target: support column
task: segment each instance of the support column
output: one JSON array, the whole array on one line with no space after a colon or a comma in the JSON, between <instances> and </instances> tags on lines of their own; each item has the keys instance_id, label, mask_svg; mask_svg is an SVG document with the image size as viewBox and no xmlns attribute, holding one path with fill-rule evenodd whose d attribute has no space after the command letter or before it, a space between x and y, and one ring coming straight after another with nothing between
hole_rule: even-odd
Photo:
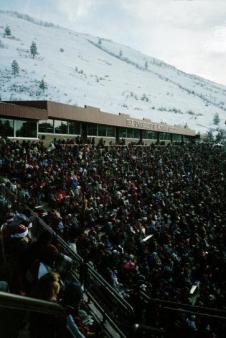
<instances>
[{"instance_id":1,"label":"support column","mask_svg":"<svg viewBox=\"0 0 226 338\"><path fill-rule=\"evenodd\" d=\"M83 122L81 124L81 135L82 139L87 139L87 123Z\"/></svg>"},{"instance_id":2,"label":"support column","mask_svg":"<svg viewBox=\"0 0 226 338\"><path fill-rule=\"evenodd\" d=\"M159 135L160 137L160 133L159 132L155 132L157 133L157 142L155 143L159 144L160 139Z\"/></svg>"},{"instance_id":3,"label":"support column","mask_svg":"<svg viewBox=\"0 0 226 338\"><path fill-rule=\"evenodd\" d=\"M140 129L140 134L139 143L142 144L143 140L143 131L144 130Z\"/></svg>"},{"instance_id":4,"label":"support column","mask_svg":"<svg viewBox=\"0 0 226 338\"><path fill-rule=\"evenodd\" d=\"M115 127L116 128L116 132L115 136L116 134L116 140L115 138L116 144L119 142L119 127Z\"/></svg>"}]
</instances>

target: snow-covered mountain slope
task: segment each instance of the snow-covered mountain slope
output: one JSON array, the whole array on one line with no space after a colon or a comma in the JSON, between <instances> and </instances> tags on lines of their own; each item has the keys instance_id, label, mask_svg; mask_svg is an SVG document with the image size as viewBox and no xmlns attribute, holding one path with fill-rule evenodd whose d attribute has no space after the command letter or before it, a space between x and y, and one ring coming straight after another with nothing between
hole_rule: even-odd
<instances>
[{"instance_id":1,"label":"snow-covered mountain slope","mask_svg":"<svg viewBox=\"0 0 226 338\"><path fill-rule=\"evenodd\" d=\"M161 61L143 54L126 46L104 39L85 34L79 34L70 30L39 21L20 14L0 11L0 95L2 100L36 100L47 99L79 106L90 105L98 107L103 111L116 113L120 112L129 113L131 116L141 118L145 117L157 122L161 121L173 124L186 125L198 131L205 131L213 125L213 117L217 113L220 119L220 126L223 127L226 119L226 87L194 75L187 74ZM17 61L20 70L18 74L14 75L11 67L13 59ZM32 41L36 43L38 54L33 58L30 52L30 48ZM47 85L47 89L40 89L39 85L42 78ZM11 35L6 36L5 31L6 25L11 29Z\"/></svg>"}]
</instances>

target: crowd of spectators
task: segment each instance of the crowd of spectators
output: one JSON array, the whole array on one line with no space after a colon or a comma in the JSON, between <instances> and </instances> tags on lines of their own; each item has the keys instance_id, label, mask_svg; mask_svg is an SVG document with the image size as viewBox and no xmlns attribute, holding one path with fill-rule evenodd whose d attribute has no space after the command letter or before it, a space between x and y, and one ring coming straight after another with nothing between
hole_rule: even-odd
<instances>
[{"instance_id":1,"label":"crowd of spectators","mask_svg":"<svg viewBox=\"0 0 226 338\"><path fill-rule=\"evenodd\" d=\"M9 179L12 189L16 195L34 210L58 233L65 239L72 249L88 262L125 298L130 300L135 289L140 288L154 298L165 299L183 303L194 303L198 305L225 309L226 299L226 282L222 276L226 275L226 239L225 170L226 156L224 150L207 144L190 144L161 146L153 145L148 147L136 146L109 146L89 144L79 144L75 141L56 141L46 148L42 142L11 142L2 140L0 147L0 176ZM20 281L14 279L17 284L17 291L29 290L51 272L56 263L57 249L46 236L29 245L29 224L15 222L16 214L12 215L12 211L8 205L1 221L6 224L5 235L9 240L6 246L8 253L26 253L22 264L17 264L13 257L16 275L22 277ZM57 297L58 285L54 281L54 292L50 292L48 297ZM18 267L23 273L18 274ZM53 279L58 277L49 276Z\"/></svg>"}]
</instances>

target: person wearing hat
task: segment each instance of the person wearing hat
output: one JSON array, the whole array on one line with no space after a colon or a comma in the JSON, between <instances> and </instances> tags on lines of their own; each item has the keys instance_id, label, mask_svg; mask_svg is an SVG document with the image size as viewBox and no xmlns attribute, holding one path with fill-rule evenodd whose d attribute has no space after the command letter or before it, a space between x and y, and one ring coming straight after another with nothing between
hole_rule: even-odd
<instances>
[{"instance_id":1,"label":"person wearing hat","mask_svg":"<svg viewBox=\"0 0 226 338\"><path fill-rule=\"evenodd\" d=\"M28 236L28 227L27 227L19 221L19 225L17 221L13 221L13 222L8 224L8 230L7 232L9 236L5 239L5 246L6 254L11 255L15 255L15 256L22 253L27 250L28 245L30 241L30 240Z\"/></svg>"},{"instance_id":2,"label":"person wearing hat","mask_svg":"<svg viewBox=\"0 0 226 338\"><path fill-rule=\"evenodd\" d=\"M4 240L5 248L5 252L7 259L7 263L9 267L10 274L9 278L11 287L13 292L17 292L23 294L24 294L23 274L24 272L24 262L23 258L27 251L30 241L28 234L28 227L21 223L17 224L15 223L10 225L7 232L7 236Z\"/></svg>"}]
</instances>

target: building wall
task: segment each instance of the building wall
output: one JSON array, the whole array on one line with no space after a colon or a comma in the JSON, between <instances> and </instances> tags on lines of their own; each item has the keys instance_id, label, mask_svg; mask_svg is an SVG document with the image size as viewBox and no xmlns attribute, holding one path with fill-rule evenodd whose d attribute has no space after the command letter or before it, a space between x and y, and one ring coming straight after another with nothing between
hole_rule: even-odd
<instances>
[{"instance_id":1,"label":"building wall","mask_svg":"<svg viewBox=\"0 0 226 338\"><path fill-rule=\"evenodd\" d=\"M182 134L190 136L195 136L195 132L187 128L183 128L176 126L172 126L165 123L155 123L148 119L143 119L143 120L130 117L130 115L121 113L118 115L104 112L97 108L89 106L85 106L84 108L72 106L64 104L52 102L48 102L48 113L49 117L70 120L74 120L86 122L103 124L122 127L132 128L165 132L170 133Z\"/></svg>"},{"instance_id":2,"label":"building wall","mask_svg":"<svg viewBox=\"0 0 226 338\"><path fill-rule=\"evenodd\" d=\"M139 120L131 117L127 114L121 114L117 115L103 112L98 108L87 106L83 108L49 101L16 101L12 102L0 102L0 119L13 119L15 126L18 125L18 120L35 121L41 120L44 126L48 124L48 119L51 120L54 126L50 127L50 131L45 126L45 142L58 138L58 139L76 137L68 134L82 135L90 138L95 137L96 143L100 138L104 138L107 143L124 138L126 143L133 142L137 142L142 139L145 144L150 144L157 141L172 142L182 141L182 134L185 139L196 136L195 132L187 128L181 128L177 126L171 126L165 123L155 123L148 119ZM79 130L74 127L71 129L71 126L80 125ZM113 128L115 128L115 137L113 137ZM19 133L14 132L14 137L19 135ZM63 129L65 124L68 129ZM92 135L92 129L95 131ZM54 134L48 135L49 132ZM60 135L64 133L68 135ZM104 129L109 131L104 132ZM43 136L39 135L40 139ZM102 132L98 133L100 129ZM91 135L89 132L91 130Z\"/></svg>"},{"instance_id":3,"label":"building wall","mask_svg":"<svg viewBox=\"0 0 226 338\"><path fill-rule=\"evenodd\" d=\"M44 119L48 118L48 114L46 110L33 107L22 106L17 104L6 103L4 102L0 102L0 116L11 117L13 117L21 119L30 119L37 120Z\"/></svg>"}]
</instances>

